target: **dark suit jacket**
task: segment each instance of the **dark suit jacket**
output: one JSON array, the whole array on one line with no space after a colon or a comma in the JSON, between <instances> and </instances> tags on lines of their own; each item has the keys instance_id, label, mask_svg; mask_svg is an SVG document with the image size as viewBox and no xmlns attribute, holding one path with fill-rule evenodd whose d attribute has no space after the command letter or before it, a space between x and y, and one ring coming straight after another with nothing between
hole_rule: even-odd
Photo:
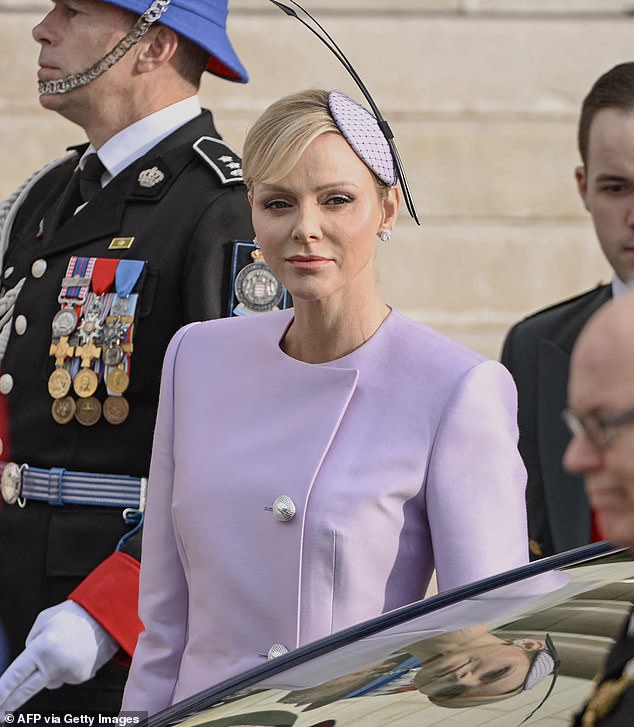
<instances>
[{"instance_id":1,"label":"dark suit jacket","mask_svg":"<svg viewBox=\"0 0 634 727\"><path fill-rule=\"evenodd\" d=\"M570 437L560 414L567 404L569 361L573 346L580 331L592 314L611 297L611 285L602 285L593 290L538 312L514 325L505 340L501 359L513 375L518 391L519 448L527 469L528 478L526 494L531 552L535 557L568 550L590 542L591 518L582 479L564 472L562 459Z\"/></svg>"},{"instance_id":2,"label":"dark suit jacket","mask_svg":"<svg viewBox=\"0 0 634 727\"><path fill-rule=\"evenodd\" d=\"M577 716L574 722L574 727L581 727L584 713L590 709L597 709L598 715L594 724L598 727L630 727L634 722L634 684L630 678L629 683L614 703L608 698L614 685L623 674L624 669L627 663L634 660L634 635L627 635L627 628L632 616L626 620L624 628L609 654L601 674L601 679L589 701Z\"/></svg>"},{"instance_id":3,"label":"dark suit jacket","mask_svg":"<svg viewBox=\"0 0 634 727\"><path fill-rule=\"evenodd\" d=\"M200 136L218 137L210 112L204 112L160 142L149 153L116 176L87 206L59 227L55 224L79 155L52 170L36 183L17 214L3 263L3 291L12 289L24 279L12 317L24 316L28 324L21 336L9 325L4 332L10 334L1 369L13 377L13 389L0 403L8 409L10 443L5 442L1 457L37 467L140 476L148 474L163 355L172 334L187 322L227 315L230 289L231 241L253 239L250 210L243 183L223 179L223 174L192 148ZM145 269L136 289L139 293L129 387L125 394L131 409L126 421L116 427L101 419L94 426L83 426L75 420L63 426L52 420L47 381L55 363L50 354L51 322L60 305L57 298L71 255L145 260ZM39 611L64 599L116 547L120 537L129 530L117 508L78 506L51 507L47 503L30 501L23 510L15 506L0 507L0 620L6 628L12 658L24 647L25 637ZM99 700L108 690L97 682L91 708L118 709L118 686L111 701ZM163 176L159 184L141 184L140 173L156 167ZM110 242L117 237L134 237L130 249L113 249ZM68 699L50 708L80 707L79 699ZM45 261L46 268L42 277L33 273L34 261ZM102 383L97 395L103 401L106 393ZM60 699L64 689L48 693ZM223 160L211 159L221 171ZM217 157L232 157L229 149Z\"/></svg>"}]
</instances>

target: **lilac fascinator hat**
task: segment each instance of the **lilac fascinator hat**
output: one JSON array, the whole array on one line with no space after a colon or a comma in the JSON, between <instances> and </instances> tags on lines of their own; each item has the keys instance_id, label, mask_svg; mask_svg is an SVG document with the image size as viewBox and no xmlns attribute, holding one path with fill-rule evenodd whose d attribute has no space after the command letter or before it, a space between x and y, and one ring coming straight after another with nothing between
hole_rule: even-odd
<instances>
[{"instance_id":1,"label":"lilac fascinator hat","mask_svg":"<svg viewBox=\"0 0 634 727\"><path fill-rule=\"evenodd\" d=\"M269 0L287 15L296 19L322 41L337 58L352 77L369 104L372 114L341 92L331 92L329 96L329 109L335 123L350 145L369 168L383 181L389 185L400 184L407 209L416 223L420 224L416 209L390 126L381 114L377 105L353 66L331 36L320 23L295 0L289 0L308 20L301 16L292 8L277 0Z\"/></svg>"},{"instance_id":2,"label":"lilac fascinator hat","mask_svg":"<svg viewBox=\"0 0 634 727\"><path fill-rule=\"evenodd\" d=\"M329 109L335 123L351 147L376 176L386 184L392 186L397 184L398 177L396 168L390 147L374 116L362 106L343 93L334 90L328 97Z\"/></svg>"},{"instance_id":3,"label":"lilac fascinator hat","mask_svg":"<svg viewBox=\"0 0 634 727\"><path fill-rule=\"evenodd\" d=\"M545 694L541 700L522 721L520 725L528 721L550 696L556 682L559 672L560 660L556 649L551 637L547 634L545 640L545 646L535 652L531 666L523 685L524 691L534 688L540 682L550 675L552 675L551 682Z\"/></svg>"}]
</instances>

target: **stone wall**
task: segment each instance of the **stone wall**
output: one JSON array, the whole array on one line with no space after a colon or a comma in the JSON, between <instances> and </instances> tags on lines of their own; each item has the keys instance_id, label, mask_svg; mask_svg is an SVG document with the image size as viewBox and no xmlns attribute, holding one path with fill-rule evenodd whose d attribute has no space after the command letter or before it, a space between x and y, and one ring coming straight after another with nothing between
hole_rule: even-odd
<instances>
[{"instance_id":1,"label":"stone wall","mask_svg":"<svg viewBox=\"0 0 634 727\"><path fill-rule=\"evenodd\" d=\"M419 229L404 212L390 244L379 246L380 282L386 300L406 313L496 358L507 326L520 316L608 279L609 269L598 249L589 220L576 194L573 171L578 159L575 140L577 114L581 100L596 77L616 63L633 58L634 1L612 0L305 0L310 10L323 22L356 67L393 129L423 223ZM247 126L271 100L290 91L310 86L336 87L361 98L343 68L307 30L264 0L230 0L229 33L252 78L248 86L206 78L201 93L204 103L213 107L219 128L233 145L240 147ZM35 84L37 49L29 30L50 7L49 0L0 0L0 27L4 50L0 56L0 195L7 195L26 175L63 151L64 145L83 141L81 130L38 106Z\"/></svg>"}]
</instances>

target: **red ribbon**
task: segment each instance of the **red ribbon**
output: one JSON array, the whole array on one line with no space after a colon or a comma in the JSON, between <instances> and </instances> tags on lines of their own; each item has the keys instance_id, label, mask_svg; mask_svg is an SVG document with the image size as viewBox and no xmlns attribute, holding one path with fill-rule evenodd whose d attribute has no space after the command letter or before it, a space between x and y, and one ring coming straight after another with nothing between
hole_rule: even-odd
<instances>
[{"instance_id":1,"label":"red ribbon","mask_svg":"<svg viewBox=\"0 0 634 727\"><path fill-rule=\"evenodd\" d=\"M92 288L94 293L98 295L106 293L112 286L114 282L117 267L120 262L118 258L96 258L92 278Z\"/></svg>"}]
</instances>

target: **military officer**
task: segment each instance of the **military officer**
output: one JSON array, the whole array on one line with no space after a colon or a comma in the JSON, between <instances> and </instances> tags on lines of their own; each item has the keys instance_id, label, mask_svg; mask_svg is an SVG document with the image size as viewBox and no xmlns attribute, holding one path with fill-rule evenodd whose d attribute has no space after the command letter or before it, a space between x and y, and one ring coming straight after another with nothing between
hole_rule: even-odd
<instances>
[{"instance_id":1,"label":"military officer","mask_svg":"<svg viewBox=\"0 0 634 727\"><path fill-rule=\"evenodd\" d=\"M245 278L257 276L264 264L248 255L253 235L239 157L219 138L210 112L201 108L197 93L204 71L238 83L249 78L226 35L227 0L53 0L53 8L32 31L40 48L38 78L41 105L80 125L89 140L31 178L0 210L2 261L0 310L0 406L7 412L8 424L1 432L2 507L0 511L0 621L6 629L12 661L0 680L0 711L18 709L26 700L29 711L61 709L118 710L126 669L120 663L132 654L140 626L136 612L138 565L135 532L140 527L163 353L172 334L185 322L277 307L282 295L274 283L234 288L234 279L246 264Z\"/></svg>"}]
</instances>

